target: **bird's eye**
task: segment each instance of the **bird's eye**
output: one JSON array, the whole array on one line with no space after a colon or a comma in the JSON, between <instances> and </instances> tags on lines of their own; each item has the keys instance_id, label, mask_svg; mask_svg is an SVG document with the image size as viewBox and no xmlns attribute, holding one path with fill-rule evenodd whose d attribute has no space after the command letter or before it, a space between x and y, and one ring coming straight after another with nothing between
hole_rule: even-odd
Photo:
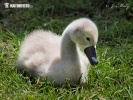
<instances>
[{"instance_id":1,"label":"bird's eye","mask_svg":"<svg viewBox=\"0 0 133 100\"><path fill-rule=\"evenodd\" d=\"M86 40L89 41L90 41L90 38L87 37Z\"/></svg>"}]
</instances>

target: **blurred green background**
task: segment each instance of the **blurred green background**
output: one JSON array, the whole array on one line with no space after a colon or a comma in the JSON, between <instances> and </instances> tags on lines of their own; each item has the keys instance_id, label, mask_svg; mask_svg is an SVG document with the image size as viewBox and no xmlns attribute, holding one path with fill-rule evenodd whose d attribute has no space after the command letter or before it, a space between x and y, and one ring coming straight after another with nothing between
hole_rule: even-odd
<instances>
[{"instance_id":1,"label":"blurred green background","mask_svg":"<svg viewBox=\"0 0 133 100\"><path fill-rule=\"evenodd\" d=\"M0 24L3 30L10 30L16 33L21 30L24 31L30 31L34 29L42 28L44 29L53 31L58 33L61 34L66 25L73 20L82 17L87 17L93 20L97 25L100 31L105 31L111 28L116 28L117 24L122 23L123 23L122 28L121 30L125 31L127 35L128 34L132 31L131 26L132 26L133 14L133 1L131 0L116 0L118 1L112 0L77 0L75 1L69 0L23 0L2 0L0 3L1 4L0 15ZM20 9L16 8L12 8L6 9L4 5L5 1L6 2L13 4L29 4L33 6L32 8L22 8ZM115 31L113 34L116 34L116 29ZM128 10L127 6L129 6Z\"/></svg>"}]
</instances>

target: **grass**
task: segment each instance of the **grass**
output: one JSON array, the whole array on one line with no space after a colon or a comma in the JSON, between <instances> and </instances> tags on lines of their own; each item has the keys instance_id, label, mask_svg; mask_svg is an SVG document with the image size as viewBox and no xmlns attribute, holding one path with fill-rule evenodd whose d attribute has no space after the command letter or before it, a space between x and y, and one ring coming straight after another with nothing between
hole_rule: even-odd
<instances>
[{"instance_id":1,"label":"grass","mask_svg":"<svg viewBox=\"0 0 133 100\"><path fill-rule=\"evenodd\" d=\"M47 15L40 16L32 11L31 15L28 13L31 11L21 12L16 14L13 18L12 23L10 23L6 26L0 26L0 100L35 100L33 99L40 100L104 100L102 99L111 100L133 100L133 34L133 25L131 8L127 11L121 9L117 13L116 9L107 9L100 11L96 7L97 12L91 12L91 17L85 12L79 12L74 8L71 14L69 9L67 10L68 14L63 13L63 14L56 15L55 13L61 8L56 5L58 7L54 9L56 10L49 13L47 12L52 10L48 8L44 10ZM99 63L97 66L91 68L89 75L87 87L83 88L79 85L76 89L71 88L67 89L63 87L59 88L54 88L51 83L47 82L47 80L42 81L36 80L36 84L31 84L31 83L28 77L24 77L20 74L17 73L16 66L16 61L20 45L22 41L26 34L32 30L37 29L45 29L53 31L59 34L61 34L63 30L70 22L76 18L83 17L83 16L88 17L95 21L99 29L99 40L97 46L97 52ZM39 12L43 8L41 8L36 10ZM26 20L25 20L21 17L26 17ZM62 14L62 11L58 12ZM9 17L9 19L13 17ZM83 9L85 8L80 7Z\"/></svg>"}]
</instances>

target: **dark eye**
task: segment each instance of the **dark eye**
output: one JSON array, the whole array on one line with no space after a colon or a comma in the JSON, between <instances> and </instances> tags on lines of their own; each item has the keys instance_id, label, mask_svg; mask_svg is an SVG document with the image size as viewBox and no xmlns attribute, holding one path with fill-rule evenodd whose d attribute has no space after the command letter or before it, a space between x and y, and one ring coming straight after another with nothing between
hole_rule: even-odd
<instances>
[{"instance_id":1,"label":"dark eye","mask_svg":"<svg viewBox=\"0 0 133 100\"><path fill-rule=\"evenodd\" d=\"M90 38L87 37L86 40L89 41L90 41Z\"/></svg>"}]
</instances>

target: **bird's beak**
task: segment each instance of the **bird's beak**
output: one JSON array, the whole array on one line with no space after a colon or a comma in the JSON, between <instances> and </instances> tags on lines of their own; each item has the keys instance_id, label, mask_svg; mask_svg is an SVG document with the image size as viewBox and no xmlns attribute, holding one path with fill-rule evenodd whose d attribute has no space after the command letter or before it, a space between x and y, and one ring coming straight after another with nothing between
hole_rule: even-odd
<instances>
[{"instance_id":1,"label":"bird's beak","mask_svg":"<svg viewBox=\"0 0 133 100\"><path fill-rule=\"evenodd\" d=\"M93 65L97 65L98 63L97 56L96 55L96 51L94 47L95 46L91 46L86 48L85 47L84 51L89 60L92 66Z\"/></svg>"}]
</instances>

